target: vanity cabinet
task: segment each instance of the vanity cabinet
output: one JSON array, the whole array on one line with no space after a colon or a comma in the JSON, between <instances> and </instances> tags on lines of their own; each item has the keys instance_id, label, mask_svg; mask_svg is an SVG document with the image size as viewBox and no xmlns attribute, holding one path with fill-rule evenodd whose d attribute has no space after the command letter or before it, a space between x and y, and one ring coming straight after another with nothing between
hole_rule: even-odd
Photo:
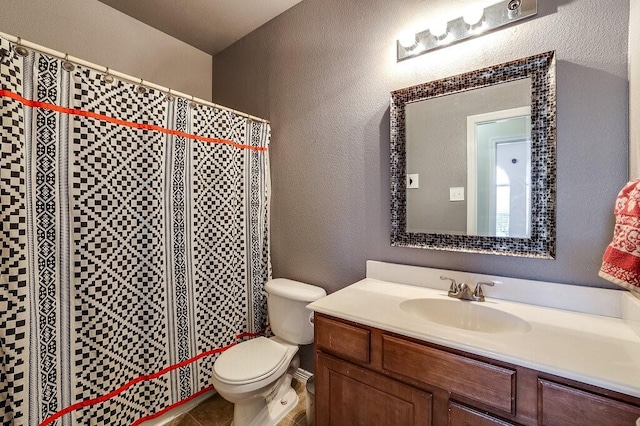
<instances>
[{"instance_id":1,"label":"vanity cabinet","mask_svg":"<svg viewBox=\"0 0 640 426\"><path fill-rule=\"evenodd\" d=\"M489 414L478 411L470 407L467 407L452 401L449 405L449 410L448 425L458 425L489 426L508 426L513 424L491 416Z\"/></svg>"},{"instance_id":2,"label":"vanity cabinet","mask_svg":"<svg viewBox=\"0 0 640 426\"><path fill-rule=\"evenodd\" d=\"M431 425L431 394L333 357L318 354L317 391L324 396L316 400L316 412L324 413L317 418L317 425Z\"/></svg>"},{"instance_id":3,"label":"vanity cabinet","mask_svg":"<svg viewBox=\"0 0 640 426\"><path fill-rule=\"evenodd\" d=\"M467 425L479 426L508 425L616 425L635 426L636 419L640 418L640 399L525 368L409 338L375 328L316 313L315 327L316 422L318 426L333 425L448 425L452 426Z\"/></svg>"},{"instance_id":4,"label":"vanity cabinet","mask_svg":"<svg viewBox=\"0 0 640 426\"><path fill-rule=\"evenodd\" d=\"M589 425L599 425L616 426L635 425L636 419L640 420L640 407L597 394L539 378L538 385L540 400L540 423L546 425L566 425L570 424Z\"/></svg>"}]
</instances>

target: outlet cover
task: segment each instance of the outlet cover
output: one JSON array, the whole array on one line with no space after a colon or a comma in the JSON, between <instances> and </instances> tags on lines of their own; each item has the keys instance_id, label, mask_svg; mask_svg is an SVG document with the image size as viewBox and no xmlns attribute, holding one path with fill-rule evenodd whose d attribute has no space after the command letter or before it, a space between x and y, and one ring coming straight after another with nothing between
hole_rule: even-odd
<instances>
[{"instance_id":1,"label":"outlet cover","mask_svg":"<svg viewBox=\"0 0 640 426\"><path fill-rule=\"evenodd\" d=\"M407 177L407 189L415 189L419 188L419 174L408 174Z\"/></svg>"}]
</instances>

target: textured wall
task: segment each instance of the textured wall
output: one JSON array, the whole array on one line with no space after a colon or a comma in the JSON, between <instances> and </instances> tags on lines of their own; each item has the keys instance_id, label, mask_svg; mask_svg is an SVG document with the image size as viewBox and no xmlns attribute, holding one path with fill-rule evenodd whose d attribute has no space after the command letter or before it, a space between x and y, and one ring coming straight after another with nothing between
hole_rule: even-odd
<instances>
[{"instance_id":1,"label":"textured wall","mask_svg":"<svg viewBox=\"0 0 640 426\"><path fill-rule=\"evenodd\" d=\"M214 101L271 119L273 128L271 151L273 193L272 206L272 252L274 275L319 284L331 292L365 277L365 261L369 259L593 286L608 286L597 275L603 251L611 238L614 220L612 212L615 196L627 179L628 143L628 86L627 82L629 2L618 0L539 0L539 12L535 19L397 64L395 57L395 39L405 26L437 17L454 18L470 0L403 0L390 3L386 0L305 0L214 57ZM557 259L544 260L390 247L389 120L389 91L551 50L557 51L558 132Z\"/></svg>"},{"instance_id":2,"label":"textured wall","mask_svg":"<svg viewBox=\"0 0 640 426\"><path fill-rule=\"evenodd\" d=\"M630 0L629 48L629 82L630 104L629 118L630 126L630 179L640 178L640 0Z\"/></svg>"},{"instance_id":3,"label":"textured wall","mask_svg":"<svg viewBox=\"0 0 640 426\"><path fill-rule=\"evenodd\" d=\"M0 31L16 36L115 70L207 100L211 100L212 74L212 57L203 52L95 0L0 0Z\"/></svg>"}]
</instances>

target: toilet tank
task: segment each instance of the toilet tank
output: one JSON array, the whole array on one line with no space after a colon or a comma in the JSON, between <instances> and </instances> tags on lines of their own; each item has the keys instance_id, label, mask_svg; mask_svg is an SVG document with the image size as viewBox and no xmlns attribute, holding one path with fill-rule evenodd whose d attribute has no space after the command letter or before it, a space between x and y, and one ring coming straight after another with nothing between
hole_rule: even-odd
<instances>
[{"instance_id":1,"label":"toilet tank","mask_svg":"<svg viewBox=\"0 0 640 426\"><path fill-rule=\"evenodd\" d=\"M279 278L268 281L265 286L268 295L267 299L269 322L274 335L294 344L302 345L312 343L314 338L312 319L313 312L307 309L306 305L327 295L325 290L319 287L287 279Z\"/></svg>"}]
</instances>

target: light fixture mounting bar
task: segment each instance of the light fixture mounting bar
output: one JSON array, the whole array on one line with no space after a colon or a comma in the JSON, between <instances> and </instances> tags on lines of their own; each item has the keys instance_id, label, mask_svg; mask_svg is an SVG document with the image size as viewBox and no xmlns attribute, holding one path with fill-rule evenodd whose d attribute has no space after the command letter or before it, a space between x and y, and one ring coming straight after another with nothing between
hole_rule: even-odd
<instances>
[{"instance_id":1,"label":"light fixture mounting bar","mask_svg":"<svg viewBox=\"0 0 640 426\"><path fill-rule=\"evenodd\" d=\"M462 41L485 34L507 25L537 15L537 0L504 0L485 8L481 28L472 28L460 17L447 23L447 33L445 37L436 37L428 29L415 34L416 42L412 47L404 47L397 40L397 60L400 61L418 56L427 52L449 46Z\"/></svg>"}]
</instances>

